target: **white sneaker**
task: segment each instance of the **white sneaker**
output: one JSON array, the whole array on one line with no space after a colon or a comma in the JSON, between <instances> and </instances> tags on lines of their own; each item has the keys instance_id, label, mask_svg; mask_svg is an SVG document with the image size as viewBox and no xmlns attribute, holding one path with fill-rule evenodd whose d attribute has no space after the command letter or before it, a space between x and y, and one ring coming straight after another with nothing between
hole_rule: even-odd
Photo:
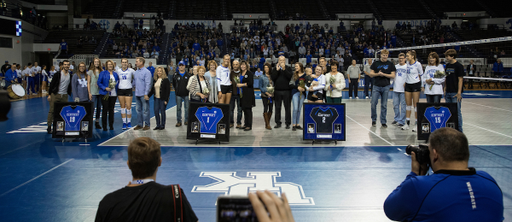
<instances>
[{"instance_id":1,"label":"white sneaker","mask_svg":"<svg viewBox=\"0 0 512 222\"><path fill-rule=\"evenodd\" d=\"M352 99L352 97L349 97L349 99Z\"/></svg>"},{"instance_id":2,"label":"white sneaker","mask_svg":"<svg viewBox=\"0 0 512 222\"><path fill-rule=\"evenodd\" d=\"M416 132L417 130L417 125L415 124L412 129L412 132Z\"/></svg>"},{"instance_id":3,"label":"white sneaker","mask_svg":"<svg viewBox=\"0 0 512 222\"><path fill-rule=\"evenodd\" d=\"M367 97L366 95L366 99L369 99L368 95Z\"/></svg>"},{"instance_id":4,"label":"white sneaker","mask_svg":"<svg viewBox=\"0 0 512 222\"><path fill-rule=\"evenodd\" d=\"M403 125L401 129L404 130L408 130L409 129L409 125L405 124L404 127Z\"/></svg>"},{"instance_id":5,"label":"white sneaker","mask_svg":"<svg viewBox=\"0 0 512 222\"><path fill-rule=\"evenodd\" d=\"M356 97L354 98L358 99L360 98Z\"/></svg>"}]
</instances>

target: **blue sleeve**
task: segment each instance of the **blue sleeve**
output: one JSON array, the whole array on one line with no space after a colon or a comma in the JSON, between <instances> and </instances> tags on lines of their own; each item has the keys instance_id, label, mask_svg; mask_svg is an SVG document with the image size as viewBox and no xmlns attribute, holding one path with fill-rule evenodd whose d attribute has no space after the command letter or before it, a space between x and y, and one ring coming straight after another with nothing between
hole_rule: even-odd
<instances>
[{"instance_id":1,"label":"blue sleeve","mask_svg":"<svg viewBox=\"0 0 512 222\"><path fill-rule=\"evenodd\" d=\"M151 73L148 71L145 75L145 89L144 91L145 95L149 95L149 93L152 87L151 86Z\"/></svg>"},{"instance_id":2,"label":"blue sleeve","mask_svg":"<svg viewBox=\"0 0 512 222\"><path fill-rule=\"evenodd\" d=\"M411 172L406 178L387 198L384 203L384 210L386 215L389 219L399 221L403 221L406 219L410 219L415 214L420 203L417 192L415 184L417 174Z\"/></svg>"},{"instance_id":3,"label":"blue sleeve","mask_svg":"<svg viewBox=\"0 0 512 222\"><path fill-rule=\"evenodd\" d=\"M108 83L105 84L104 81L105 77L104 79L105 71L102 71L99 75L99 77L97 83L98 87L103 90L104 90L108 87Z\"/></svg>"},{"instance_id":4,"label":"blue sleeve","mask_svg":"<svg viewBox=\"0 0 512 222\"><path fill-rule=\"evenodd\" d=\"M17 77L13 77L15 76L11 69L7 70L4 76L5 76L6 80L10 82L11 81L12 81Z\"/></svg>"}]
</instances>

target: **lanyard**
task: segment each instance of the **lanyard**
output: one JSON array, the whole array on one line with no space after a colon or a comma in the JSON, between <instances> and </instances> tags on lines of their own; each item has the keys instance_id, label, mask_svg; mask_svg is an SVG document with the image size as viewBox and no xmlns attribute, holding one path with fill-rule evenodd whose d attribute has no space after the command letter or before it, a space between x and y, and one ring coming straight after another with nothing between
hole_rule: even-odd
<instances>
[{"instance_id":1,"label":"lanyard","mask_svg":"<svg viewBox=\"0 0 512 222\"><path fill-rule=\"evenodd\" d=\"M134 180L130 183L135 184L143 184L154 181L153 179L143 179L141 180Z\"/></svg>"}]
</instances>

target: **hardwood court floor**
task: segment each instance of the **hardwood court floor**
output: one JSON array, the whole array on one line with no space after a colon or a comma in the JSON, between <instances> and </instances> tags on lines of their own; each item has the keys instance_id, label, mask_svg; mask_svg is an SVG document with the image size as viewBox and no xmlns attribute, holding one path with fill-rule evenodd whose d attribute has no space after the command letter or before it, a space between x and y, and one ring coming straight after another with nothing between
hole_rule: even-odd
<instances>
[{"instance_id":1,"label":"hardwood court floor","mask_svg":"<svg viewBox=\"0 0 512 222\"><path fill-rule=\"evenodd\" d=\"M126 165L127 153L125 144L136 136L150 136L161 142L163 163L158 172L157 182L164 184L180 183L200 221L215 221L215 204L217 196L224 194L242 194L255 189L270 189L277 193L283 191L294 197L292 208L296 221L389 221L384 214L382 206L387 195L400 184L410 170L410 157L403 154L405 145L418 143L413 132L400 130L390 125L387 129L371 126L369 100L343 100L347 105L347 142L311 144L300 141L301 133L288 130L264 130L261 115L261 100L256 101L253 131L247 132L233 129L230 143L220 145L203 143L197 145L185 139L184 127L175 128L175 102L171 100L168 112L167 129L163 131L122 131L119 112L116 113L116 130L106 132L95 130L94 137L86 147L83 141L69 141L53 140L44 132L48 106L43 97L15 102L7 122L0 122L0 179L0 221L94 221L98 204L103 196L126 185L131 179L130 171ZM504 194L505 221L512 221L512 152L512 91L469 91L464 93L463 105L464 130L470 141L470 166L488 172L496 179ZM388 103L388 124L392 121L392 106Z\"/></svg>"}]
</instances>

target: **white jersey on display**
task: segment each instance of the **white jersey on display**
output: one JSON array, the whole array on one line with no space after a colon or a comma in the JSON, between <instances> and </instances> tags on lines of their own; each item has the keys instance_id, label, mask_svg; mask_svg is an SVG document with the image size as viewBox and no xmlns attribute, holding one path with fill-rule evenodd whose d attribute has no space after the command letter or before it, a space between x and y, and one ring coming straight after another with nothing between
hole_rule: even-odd
<instances>
[{"instance_id":1,"label":"white jersey on display","mask_svg":"<svg viewBox=\"0 0 512 222\"><path fill-rule=\"evenodd\" d=\"M124 70L121 68L117 68L116 71L119 77L119 89L132 89L132 83L133 77L135 70L131 68Z\"/></svg>"},{"instance_id":2,"label":"white jersey on display","mask_svg":"<svg viewBox=\"0 0 512 222\"><path fill-rule=\"evenodd\" d=\"M407 69L405 82L408 84L414 84L420 82L420 76L423 75L423 71L422 66L420 62L417 61L413 64L407 64Z\"/></svg>"},{"instance_id":3,"label":"white jersey on display","mask_svg":"<svg viewBox=\"0 0 512 222\"><path fill-rule=\"evenodd\" d=\"M394 66L396 67L396 73L393 84L393 91L396 92L404 92L404 85L406 76L407 68L407 64L402 65L398 64Z\"/></svg>"}]
</instances>

